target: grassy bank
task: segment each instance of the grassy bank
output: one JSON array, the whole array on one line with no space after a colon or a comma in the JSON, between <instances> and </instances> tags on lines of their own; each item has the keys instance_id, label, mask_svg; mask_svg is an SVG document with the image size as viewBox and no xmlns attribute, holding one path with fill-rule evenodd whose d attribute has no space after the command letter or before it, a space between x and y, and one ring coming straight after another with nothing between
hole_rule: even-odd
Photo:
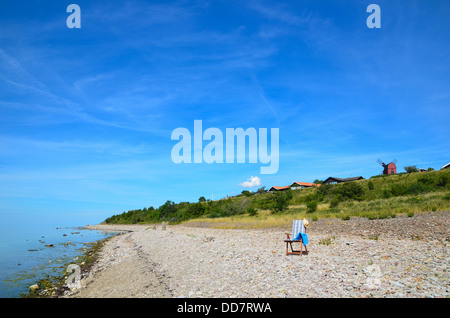
<instances>
[{"instance_id":1,"label":"grassy bank","mask_svg":"<svg viewBox=\"0 0 450 318\"><path fill-rule=\"evenodd\" d=\"M124 212L106 219L104 223L119 224L158 223L163 221L173 223L187 222L192 224L196 222L207 222L218 227L235 227L252 228L278 226L284 226L291 222L293 218L308 218L314 221L323 218L339 218L346 220L354 216L365 217L370 219L385 218L392 218L398 215L411 215L424 211L450 210L450 169L437 171L408 173L385 176L375 176L369 179L360 180L331 185L272 193L253 193L246 191L237 196L215 201L210 201L200 198L199 202L191 203L187 202L175 203L169 200L159 208L145 208Z\"/></svg>"},{"instance_id":2,"label":"grassy bank","mask_svg":"<svg viewBox=\"0 0 450 318\"><path fill-rule=\"evenodd\" d=\"M413 216L418 213L432 211L450 210L448 200L450 199L438 193L432 193L418 197L414 196L389 198L390 199L379 199L371 201L350 201L341 204L339 208L331 208L327 203L319 204L316 212L307 212L307 208L305 204L295 205L290 206L284 213L273 213L269 210L265 210L259 211L257 216L241 215L231 217L215 218L204 217L188 220L183 224L197 226L204 226L227 229L236 228L249 229L251 228L288 227L292 225L292 220L306 218L313 221L325 218L339 218L346 221L352 217L364 217L370 219L377 219L394 218L398 216Z\"/></svg>"}]
</instances>

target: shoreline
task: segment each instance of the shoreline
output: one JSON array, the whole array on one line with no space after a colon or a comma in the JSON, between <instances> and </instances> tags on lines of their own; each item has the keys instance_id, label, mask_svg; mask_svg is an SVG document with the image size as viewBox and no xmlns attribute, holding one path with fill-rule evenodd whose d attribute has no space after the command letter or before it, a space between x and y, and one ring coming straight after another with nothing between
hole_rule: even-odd
<instances>
[{"instance_id":1,"label":"shoreline","mask_svg":"<svg viewBox=\"0 0 450 318\"><path fill-rule=\"evenodd\" d=\"M132 297L134 292L129 289L135 289L139 284L144 283L143 288L148 288L151 284L152 292L145 297L160 297L171 298L173 294L165 291L166 287L164 285L163 278L153 273L155 264L148 263L136 250L139 249L129 239L132 234L147 229L153 225L107 225L101 224L88 226L90 228L96 230L112 232L120 232L117 235L110 237L107 243L103 246L89 270L83 276L80 289L75 289L59 296L59 298L102 298L106 297L115 298L125 298ZM110 292L119 281L124 279L132 283L128 286L124 286L120 289L113 290L112 295ZM105 294L97 290L99 287ZM95 290L93 294L90 290Z\"/></svg>"},{"instance_id":2,"label":"shoreline","mask_svg":"<svg viewBox=\"0 0 450 318\"><path fill-rule=\"evenodd\" d=\"M297 298L312 297L316 298L387 297L416 298L427 297L450 298L450 283L448 267L450 259L449 244L450 212L445 211L418 214L412 217L398 217L394 219L372 220L353 218L349 220L327 219L312 222L308 230L309 242L308 247L309 255L285 255L284 232L290 232L290 228L248 229L219 229L178 225L167 225L165 231L160 225L94 225L91 229L123 232L110 238L100 251L97 259L81 281L81 288L59 296L63 298L179 298L184 297L231 298Z\"/></svg>"},{"instance_id":3,"label":"shoreline","mask_svg":"<svg viewBox=\"0 0 450 318\"><path fill-rule=\"evenodd\" d=\"M66 227L66 229L75 229L79 231L65 233L61 231L62 237L68 238L57 241L55 236L50 240L52 244L46 244L45 247L41 247L40 251L46 250L56 252L46 261L41 260L41 270L45 270L49 273L44 274L37 272L33 275L35 279L27 285L22 284L23 288L29 286L28 290L16 295L12 298L53 298L62 295L68 288L65 284L65 279L72 273L67 273L68 268L71 264L77 266L82 274L89 272L90 265L96 260L95 256L97 252L101 250L102 245L117 233L113 231L101 231L90 228L76 226L78 227ZM53 264L53 272L49 272L47 268L51 269ZM91 232L99 233L91 236ZM44 245L44 241L39 240ZM72 255L67 255L68 251ZM48 239L48 235L44 236ZM47 262L50 265L46 266ZM63 228L56 228L57 230Z\"/></svg>"}]
</instances>

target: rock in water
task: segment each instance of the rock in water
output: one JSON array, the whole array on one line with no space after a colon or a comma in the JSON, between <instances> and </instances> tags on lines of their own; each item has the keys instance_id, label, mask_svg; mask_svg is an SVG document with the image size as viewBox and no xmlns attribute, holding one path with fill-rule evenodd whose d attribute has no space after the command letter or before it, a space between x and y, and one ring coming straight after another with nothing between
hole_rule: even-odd
<instances>
[{"instance_id":1,"label":"rock in water","mask_svg":"<svg viewBox=\"0 0 450 318\"><path fill-rule=\"evenodd\" d=\"M31 293L35 293L36 291L39 287L37 284L36 284L29 286L29 288Z\"/></svg>"}]
</instances>

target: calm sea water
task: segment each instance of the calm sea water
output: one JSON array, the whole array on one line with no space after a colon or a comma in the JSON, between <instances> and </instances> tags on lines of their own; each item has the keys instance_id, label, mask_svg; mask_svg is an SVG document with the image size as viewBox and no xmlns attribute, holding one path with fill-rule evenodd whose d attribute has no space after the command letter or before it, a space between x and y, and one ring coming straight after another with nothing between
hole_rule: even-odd
<instances>
[{"instance_id":1,"label":"calm sea water","mask_svg":"<svg viewBox=\"0 0 450 318\"><path fill-rule=\"evenodd\" d=\"M20 297L20 293L28 293L29 286L35 284L39 280L47 277L47 275L54 276L60 276L65 266L76 258L82 255L81 247L86 247L85 243L89 243L114 235L115 233L82 229L77 227L61 227L46 225L33 226L19 225L12 225L0 224L0 298L13 298ZM52 244L53 247L44 246Z\"/></svg>"}]
</instances>

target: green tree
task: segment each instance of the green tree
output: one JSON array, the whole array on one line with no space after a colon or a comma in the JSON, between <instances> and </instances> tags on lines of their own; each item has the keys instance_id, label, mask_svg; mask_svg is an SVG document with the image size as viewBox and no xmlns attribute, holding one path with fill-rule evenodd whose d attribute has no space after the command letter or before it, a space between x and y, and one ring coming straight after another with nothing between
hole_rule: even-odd
<instances>
[{"instance_id":1,"label":"green tree","mask_svg":"<svg viewBox=\"0 0 450 318\"><path fill-rule=\"evenodd\" d=\"M404 170L408 173L417 172L419 171L416 165L412 165L414 166L408 166L404 167Z\"/></svg>"},{"instance_id":2,"label":"green tree","mask_svg":"<svg viewBox=\"0 0 450 318\"><path fill-rule=\"evenodd\" d=\"M318 202L314 200L306 202L307 209L307 213L312 213L316 211L317 210Z\"/></svg>"},{"instance_id":3,"label":"green tree","mask_svg":"<svg viewBox=\"0 0 450 318\"><path fill-rule=\"evenodd\" d=\"M362 200L365 192L364 188L358 183L354 181L350 182L347 182L339 184L338 185L334 190L335 192L336 193L341 195L343 199L345 199Z\"/></svg>"},{"instance_id":4,"label":"green tree","mask_svg":"<svg viewBox=\"0 0 450 318\"><path fill-rule=\"evenodd\" d=\"M283 191L279 191L274 193L273 200L273 204L271 208L272 212L272 213L281 212L287 209L287 208L289 204L289 200L292 199L292 194L291 190L287 190Z\"/></svg>"},{"instance_id":5,"label":"green tree","mask_svg":"<svg viewBox=\"0 0 450 318\"><path fill-rule=\"evenodd\" d=\"M193 203L189 204L186 210L186 216L187 218L198 217L204 214L205 210L205 206L200 202L196 203Z\"/></svg>"},{"instance_id":6,"label":"green tree","mask_svg":"<svg viewBox=\"0 0 450 318\"><path fill-rule=\"evenodd\" d=\"M175 203L169 200L167 200L163 205L159 207L160 218L161 220L166 219L167 219L171 216L175 215L177 211L177 208Z\"/></svg>"}]
</instances>

